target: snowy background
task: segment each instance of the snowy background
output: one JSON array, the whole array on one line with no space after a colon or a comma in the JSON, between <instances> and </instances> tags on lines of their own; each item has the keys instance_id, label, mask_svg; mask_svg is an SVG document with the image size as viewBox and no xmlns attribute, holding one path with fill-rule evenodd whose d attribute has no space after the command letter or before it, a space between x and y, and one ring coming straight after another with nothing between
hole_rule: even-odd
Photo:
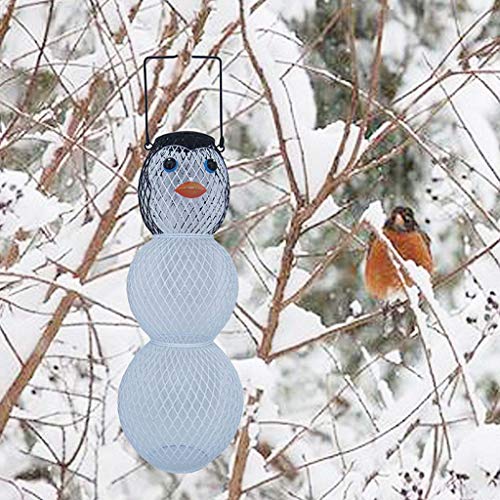
<instances>
[{"instance_id":1,"label":"snowy background","mask_svg":"<svg viewBox=\"0 0 500 500\"><path fill-rule=\"evenodd\" d=\"M500 117L500 6L492 0L294 0L171 0L0 0L0 500L100 500L221 499L382 500L403 499L469 500L500 499L500 345L498 304L500 297L500 154L498 125ZM189 54L220 54L224 63L224 117L232 196L228 217L216 237L230 252L239 270L240 289L236 311L216 341L234 362L245 389L246 409L237 437L223 455L201 472L183 476L159 472L141 461L122 434L117 416L117 390L122 374L135 353L147 340L129 311L125 287L127 271L136 250L150 238L138 212L136 186L144 154L144 91L140 66L146 54L181 54L176 63L152 62L149 67L150 133L190 128L218 135L217 66L190 59ZM370 231L379 232L385 216L395 204L410 204L430 237L437 271L431 279L423 270L393 254L394 261L414 278L415 286L408 288L399 326L385 321L381 304L369 299L362 282L363 260Z\"/></svg>"}]
</instances>

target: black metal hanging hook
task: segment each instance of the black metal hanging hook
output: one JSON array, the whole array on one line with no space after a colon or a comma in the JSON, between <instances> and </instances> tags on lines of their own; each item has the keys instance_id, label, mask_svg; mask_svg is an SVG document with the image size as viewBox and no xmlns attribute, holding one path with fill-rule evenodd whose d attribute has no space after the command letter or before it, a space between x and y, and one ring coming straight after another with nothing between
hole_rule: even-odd
<instances>
[{"instance_id":1,"label":"black metal hanging hook","mask_svg":"<svg viewBox=\"0 0 500 500\"><path fill-rule=\"evenodd\" d=\"M213 56L191 55L190 58L197 59L201 59L218 61L219 65L219 122L220 138L217 147L221 153L225 148L225 144L223 132L223 106L222 97L223 93L222 82L222 59L218 56ZM177 55L171 55L167 56L149 56L144 59L143 68L145 92L144 96L145 98L145 139L146 137L145 149L151 149L152 145L149 134L148 125L148 99L147 72L146 65L149 60L170 59L174 59L180 57Z\"/></svg>"}]
</instances>

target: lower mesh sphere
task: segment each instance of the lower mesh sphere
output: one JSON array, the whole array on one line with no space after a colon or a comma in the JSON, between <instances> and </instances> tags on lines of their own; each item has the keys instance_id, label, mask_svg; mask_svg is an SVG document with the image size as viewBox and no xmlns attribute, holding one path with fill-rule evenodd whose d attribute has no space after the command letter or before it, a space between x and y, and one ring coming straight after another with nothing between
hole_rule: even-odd
<instances>
[{"instance_id":1,"label":"lower mesh sphere","mask_svg":"<svg viewBox=\"0 0 500 500\"><path fill-rule=\"evenodd\" d=\"M238 376L228 357L213 343L197 346L162 346L150 342L138 352L127 369L119 387L118 412L124 434L141 457L157 468L174 473L186 473L201 469L214 459L230 444L236 433L243 411L243 390Z\"/></svg>"},{"instance_id":2,"label":"lower mesh sphere","mask_svg":"<svg viewBox=\"0 0 500 500\"><path fill-rule=\"evenodd\" d=\"M127 282L127 290L130 307L140 326L153 339L173 343L200 343L213 340L229 319L234 308L238 291L237 273L233 262L226 250L209 235L161 235L155 236L138 251L130 267Z\"/></svg>"}]
</instances>

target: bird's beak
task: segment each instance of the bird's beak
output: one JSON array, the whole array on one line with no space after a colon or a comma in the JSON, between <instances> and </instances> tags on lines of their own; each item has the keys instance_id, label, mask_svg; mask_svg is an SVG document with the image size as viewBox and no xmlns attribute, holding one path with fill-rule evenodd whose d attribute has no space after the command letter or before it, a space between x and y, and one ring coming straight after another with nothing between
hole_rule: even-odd
<instances>
[{"instance_id":1,"label":"bird's beak","mask_svg":"<svg viewBox=\"0 0 500 500\"><path fill-rule=\"evenodd\" d=\"M178 186L175 190L175 192L184 197L191 198L196 198L202 196L206 192L206 188L202 184L192 181L188 181Z\"/></svg>"},{"instance_id":2,"label":"bird's beak","mask_svg":"<svg viewBox=\"0 0 500 500\"><path fill-rule=\"evenodd\" d=\"M403 217L402 215L398 213L395 217L394 220L395 225L400 227L404 227L405 226L405 222Z\"/></svg>"}]
</instances>

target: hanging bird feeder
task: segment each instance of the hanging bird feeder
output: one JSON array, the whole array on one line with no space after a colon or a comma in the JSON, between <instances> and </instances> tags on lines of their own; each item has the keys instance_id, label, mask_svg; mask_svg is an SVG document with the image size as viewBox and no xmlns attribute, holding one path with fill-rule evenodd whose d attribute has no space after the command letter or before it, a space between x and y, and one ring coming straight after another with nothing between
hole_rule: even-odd
<instances>
[{"instance_id":1,"label":"hanging bird feeder","mask_svg":"<svg viewBox=\"0 0 500 500\"><path fill-rule=\"evenodd\" d=\"M213 234L223 222L229 204L229 181L227 169L221 153L224 149L222 122L222 61L217 56L190 56L194 58L218 61L220 70L220 140L217 146L211 136L197 132L183 131L160 136L151 144L148 131L148 114L147 91L145 104L146 148L149 152L142 169L139 182L139 203L142 219L154 237L138 251L131 265L127 281L127 291L131 309L139 324L151 340L138 352L125 372L119 388L118 409L121 425L126 437L142 458L159 469L175 473L193 472L204 467L213 460L229 445L237 430L243 410L243 392L239 378L229 358L212 342L230 317L236 302L238 286L236 269L229 254L215 241ZM144 60L144 82L147 90L146 63L152 59L172 59L178 56L151 56Z\"/></svg>"}]
</instances>

